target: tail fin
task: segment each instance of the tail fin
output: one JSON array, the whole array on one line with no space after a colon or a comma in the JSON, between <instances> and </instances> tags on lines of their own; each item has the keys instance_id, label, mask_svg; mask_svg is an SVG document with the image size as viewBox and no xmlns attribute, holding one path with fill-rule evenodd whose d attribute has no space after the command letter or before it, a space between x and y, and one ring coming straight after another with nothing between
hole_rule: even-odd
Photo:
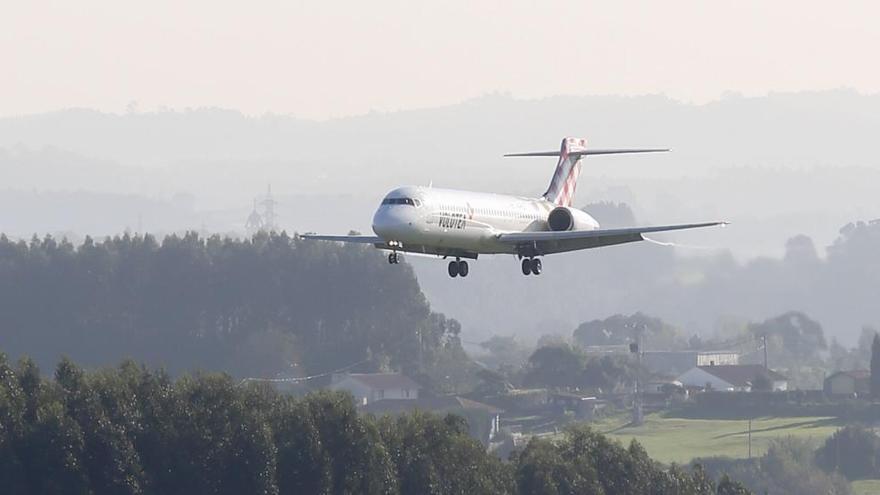
<instances>
[{"instance_id":1,"label":"tail fin","mask_svg":"<svg viewBox=\"0 0 880 495\"><path fill-rule=\"evenodd\" d=\"M580 161L584 156L593 155L656 152L670 151L666 149L612 149L590 150L586 149L586 140L582 138L567 137L562 140L560 151L550 151L507 154L503 156L558 156L559 160L551 182L543 197L547 200L559 206L571 206L581 168Z\"/></svg>"},{"instance_id":2,"label":"tail fin","mask_svg":"<svg viewBox=\"0 0 880 495\"><path fill-rule=\"evenodd\" d=\"M586 151L586 139L567 137L562 140L559 158L555 172L548 188L543 197L552 203L562 206L570 206L574 195L581 166L580 161L583 155L579 152Z\"/></svg>"}]
</instances>

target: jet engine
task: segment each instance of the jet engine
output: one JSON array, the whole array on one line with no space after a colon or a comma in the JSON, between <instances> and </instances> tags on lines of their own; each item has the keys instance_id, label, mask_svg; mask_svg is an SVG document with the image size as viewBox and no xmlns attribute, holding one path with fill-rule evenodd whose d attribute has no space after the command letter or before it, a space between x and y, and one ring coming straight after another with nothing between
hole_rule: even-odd
<instances>
[{"instance_id":1,"label":"jet engine","mask_svg":"<svg viewBox=\"0 0 880 495\"><path fill-rule=\"evenodd\" d=\"M590 230L598 228L598 223L588 214L581 210L569 207L559 206L552 210L548 217L548 225L550 230L555 231L586 230Z\"/></svg>"}]
</instances>

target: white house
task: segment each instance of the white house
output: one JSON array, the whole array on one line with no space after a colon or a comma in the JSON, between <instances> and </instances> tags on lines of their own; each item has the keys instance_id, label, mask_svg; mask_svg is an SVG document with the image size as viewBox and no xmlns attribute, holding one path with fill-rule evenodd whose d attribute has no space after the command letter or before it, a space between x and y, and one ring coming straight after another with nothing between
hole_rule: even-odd
<instances>
[{"instance_id":1,"label":"white house","mask_svg":"<svg viewBox=\"0 0 880 495\"><path fill-rule=\"evenodd\" d=\"M493 406L458 396L442 396L412 400L387 399L375 401L361 408L362 412L378 415L397 415L411 412L417 410L439 413L452 413L465 417L469 425L470 434L486 445L493 440L500 431L502 410Z\"/></svg>"},{"instance_id":2,"label":"white house","mask_svg":"<svg viewBox=\"0 0 880 495\"><path fill-rule=\"evenodd\" d=\"M787 378L772 370L766 369L760 365L716 365L712 366L697 366L682 374L677 378L685 387L699 387L717 391L751 391L754 382L759 376L764 375L770 380L771 390L776 391L782 391L787 390Z\"/></svg>"},{"instance_id":3,"label":"white house","mask_svg":"<svg viewBox=\"0 0 880 495\"><path fill-rule=\"evenodd\" d=\"M333 376L330 389L350 392L354 397L356 404L363 405L376 401L386 399L418 399L419 385L408 377L398 373L385 373L355 374L338 374Z\"/></svg>"}]
</instances>

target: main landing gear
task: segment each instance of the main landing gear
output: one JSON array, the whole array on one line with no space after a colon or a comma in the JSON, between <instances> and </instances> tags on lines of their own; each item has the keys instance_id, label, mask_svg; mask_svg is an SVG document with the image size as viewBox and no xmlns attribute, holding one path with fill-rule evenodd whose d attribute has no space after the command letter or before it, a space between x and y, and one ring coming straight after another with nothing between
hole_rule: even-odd
<instances>
[{"instance_id":1,"label":"main landing gear","mask_svg":"<svg viewBox=\"0 0 880 495\"><path fill-rule=\"evenodd\" d=\"M450 277L454 277L458 276L465 277L468 275L469 271L468 263L459 259L453 260L455 261L450 261L448 267L448 273Z\"/></svg>"},{"instance_id":2,"label":"main landing gear","mask_svg":"<svg viewBox=\"0 0 880 495\"><path fill-rule=\"evenodd\" d=\"M393 252L388 255L388 260L389 264L399 264L400 262L400 254L396 252Z\"/></svg>"},{"instance_id":3,"label":"main landing gear","mask_svg":"<svg viewBox=\"0 0 880 495\"><path fill-rule=\"evenodd\" d=\"M532 274L536 275L540 275L542 268L542 264L540 258L523 258L521 267L523 275L528 275Z\"/></svg>"}]
</instances>

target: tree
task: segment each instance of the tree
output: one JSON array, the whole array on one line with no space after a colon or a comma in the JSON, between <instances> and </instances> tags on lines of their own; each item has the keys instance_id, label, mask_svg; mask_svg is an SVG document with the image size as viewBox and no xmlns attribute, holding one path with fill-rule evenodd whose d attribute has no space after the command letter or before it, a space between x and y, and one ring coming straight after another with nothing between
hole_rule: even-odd
<instances>
[{"instance_id":1,"label":"tree","mask_svg":"<svg viewBox=\"0 0 880 495\"><path fill-rule=\"evenodd\" d=\"M615 315L603 320L594 320L582 323L573 333L573 340L581 346L620 345L634 342L640 334L644 339L642 343L653 348L666 350L685 346L684 341L679 336L675 328L659 319L640 313L629 315Z\"/></svg>"},{"instance_id":2,"label":"tree","mask_svg":"<svg viewBox=\"0 0 880 495\"><path fill-rule=\"evenodd\" d=\"M870 383L871 393L874 398L880 398L880 335L875 333L871 346L870 375Z\"/></svg>"},{"instance_id":3,"label":"tree","mask_svg":"<svg viewBox=\"0 0 880 495\"><path fill-rule=\"evenodd\" d=\"M876 477L880 472L880 438L870 429L857 425L850 425L836 431L816 452L816 460L818 465L829 472L838 472L850 479L869 478Z\"/></svg>"},{"instance_id":4,"label":"tree","mask_svg":"<svg viewBox=\"0 0 880 495\"><path fill-rule=\"evenodd\" d=\"M244 240L187 233L158 240L149 235L123 235L98 241L88 238L79 246L48 236L23 242L0 236L0 310L5 324L0 327L0 338L17 354L30 354L43 368L54 366L57 355L67 355L84 366L106 365L125 355L178 373L190 369L225 371L241 376L315 375L361 362L359 372L386 368L433 371L460 370L460 382L469 379L473 370L461 348L459 323L431 310L408 264L389 271L381 255L371 248L304 242L283 233L261 233Z\"/></svg>"},{"instance_id":5,"label":"tree","mask_svg":"<svg viewBox=\"0 0 880 495\"><path fill-rule=\"evenodd\" d=\"M542 347L536 350L529 359L529 368L525 377L525 382L530 385L549 387L575 387L580 385L585 359L582 353L569 345Z\"/></svg>"},{"instance_id":6,"label":"tree","mask_svg":"<svg viewBox=\"0 0 880 495\"><path fill-rule=\"evenodd\" d=\"M742 483L731 480L727 474L724 474L719 481L717 489L717 495L748 495L751 493Z\"/></svg>"},{"instance_id":7,"label":"tree","mask_svg":"<svg viewBox=\"0 0 880 495\"><path fill-rule=\"evenodd\" d=\"M756 493L768 493L784 495L797 495L811 493L837 495L847 495L851 493L850 486L846 479L836 474L826 472L821 464L817 467L813 445L809 440L792 437L786 437L772 440L766 453L761 458L741 459L734 459L723 457L697 459L693 462L704 466L709 476L722 476L717 493L737 493L737 489L744 487ZM724 483L724 475L740 483Z\"/></svg>"},{"instance_id":8,"label":"tree","mask_svg":"<svg viewBox=\"0 0 880 495\"><path fill-rule=\"evenodd\" d=\"M766 320L760 323L750 325L750 330L754 336L759 337L767 336L769 346L775 363L785 366L821 362L820 353L828 348L821 325L803 313L792 311Z\"/></svg>"},{"instance_id":9,"label":"tree","mask_svg":"<svg viewBox=\"0 0 880 495\"><path fill-rule=\"evenodd\" d=\"M41 377L32 362L25 359L13 370L0 353L0 479L5 493L135 494L140 493L290 494L299 493L429 494L496 493L504 495L605 493L709 495L714 482L698 469L689 472L674 466L668 472L650 458L636 441L627 448L586 427L571 428L558 443L535 438L506 464L468 434L468 422L461 416L416 413L378 419L357 413L350 395L323 391L299 398L279 393L265 384L239 385L227 375L201 374L174 379L126 361L116 368L87 372L66 358L57 366L54 381Z\"/></svg>"},{"instance_id":10,"label":"tree","mask_svg":"<svg viewBox=\"0 0 880 495\"><path fill-rule=\"evenodd\" d=\"M698 465L688 473L676 465L667 470L649 458L643 448L635 440L626 448L585 426L579 426L567 430L563 438L556 442L533 438L524 450L513 458L518 494L560 494L599 493L629 495L648 493L662 495L709 495L715 493L715 484Z\"/></svg>"}]
</instances>

